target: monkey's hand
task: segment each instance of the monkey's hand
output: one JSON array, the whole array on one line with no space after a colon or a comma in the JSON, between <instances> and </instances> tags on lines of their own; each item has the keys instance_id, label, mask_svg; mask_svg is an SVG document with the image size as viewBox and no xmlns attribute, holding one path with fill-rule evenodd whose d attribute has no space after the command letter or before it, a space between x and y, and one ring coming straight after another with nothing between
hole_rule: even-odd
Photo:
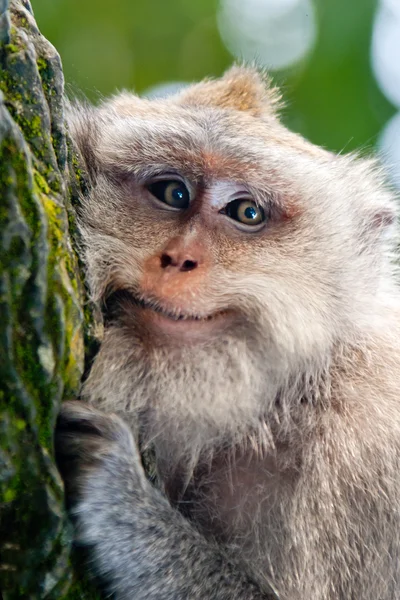
<instances>
[{"instance_id":1,"label":"monkey's hand","mask_svg":"<svg viewBox=\"0 0 400 600\"><path fill-rule=\"evenodd\" d=\"M271 592L261 591L239 567L228 561L221 550L208 542L178 513L146 478L136 444L127 425L118 416L105 414L81 402L68 402L63 404L57 425L55 441L57 462L65 484L67 506L75 528L76 543L89 549L91 566L94 575L104 582L117 600L229 600L271 600L277 597Z\"/></svg>"}]
</instances>

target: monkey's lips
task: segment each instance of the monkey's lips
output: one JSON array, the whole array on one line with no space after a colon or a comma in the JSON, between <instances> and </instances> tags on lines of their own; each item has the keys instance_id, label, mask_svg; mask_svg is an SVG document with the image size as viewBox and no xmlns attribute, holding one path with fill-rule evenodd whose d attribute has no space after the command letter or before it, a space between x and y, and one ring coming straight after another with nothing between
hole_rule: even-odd
<instances>
[{"instance_id":1,"label":"monkey's lips","mask_svg":"<svg viewBox=\"0 0 400 600\"><path fill-rule=\"evenodd\" d=\"M234 312L228 309L212 312L195 312L163 300L146 298L136 295L125 290L114 292L106 301L106 314L110 317L123 313L127 315L131 314L139 327L143 327L149 332L155 334L159 333L184 339L207 339L221 332L234 318Z\"/></svg>"}]
</instances>

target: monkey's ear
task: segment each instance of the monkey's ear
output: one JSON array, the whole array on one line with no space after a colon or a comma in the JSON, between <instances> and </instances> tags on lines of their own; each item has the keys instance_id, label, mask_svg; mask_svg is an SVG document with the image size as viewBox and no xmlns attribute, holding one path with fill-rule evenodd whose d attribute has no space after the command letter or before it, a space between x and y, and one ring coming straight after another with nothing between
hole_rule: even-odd
<instances>
[{"instance_id":1,"label":"monkey's ear","mask_svg":"<svg viewBox=\"0 0 400 600\"><path fill-rule=\"evenodd\" d=\"M206 80L190 87L176 97L176 101L183 105L213 106L247 112L258 117L274 115L281 106L281 96L279 90L273 86L268 75L254 68L241 66L232 66L219 80Z\"/></svg>"},{"instance_id":2,"label":"monkey's ear","mask_svg":"<svg viewBox=\"0 0 400 600\"><path fill-rule=\"evenodd\" d=\"M94 181L96 177L98 169L98 164L96 156L96 149L99 136L99 129L101 118L99 109L91 106L87 103L83 103L75 101L73 102L66 101L66 119L70 135L78 152L88 179L90 184Z\"/></svg>"}]
</instances>

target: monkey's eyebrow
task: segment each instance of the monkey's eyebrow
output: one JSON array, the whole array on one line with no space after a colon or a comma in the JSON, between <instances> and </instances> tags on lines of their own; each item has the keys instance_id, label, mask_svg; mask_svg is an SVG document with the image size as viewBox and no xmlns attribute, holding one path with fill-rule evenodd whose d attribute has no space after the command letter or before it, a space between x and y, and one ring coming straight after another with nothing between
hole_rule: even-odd
<instances>
[{"instance_id":1,"label":"monkey's eyebrow","mask_svg":"<svg viewBox=\"0 0 400 600\"><path fill-rule=\"evenodd\" d=\"M145 165L132 164L132 168L124 168L125 173L131 175L136 179L138 183L144 183L153 178L164 175L169 176L175 176L184 177L187 175L175 166L169 164L163 163L156 164L143 164Z\"/></svg>"},{"instance_id":2,"label":"monkey's eyebrow","mask_svg":"<svg viewBox=\"0 0 400 600\"><path fill-rule=\"evenodd\" d=\"M271 208L271 206L282 207L282 200L280 196L276 191L269 187L264 189L256 188L252 186L248 185L246 187L249 193L256 203L264 208Z\"/></svg>"}]
</instances>

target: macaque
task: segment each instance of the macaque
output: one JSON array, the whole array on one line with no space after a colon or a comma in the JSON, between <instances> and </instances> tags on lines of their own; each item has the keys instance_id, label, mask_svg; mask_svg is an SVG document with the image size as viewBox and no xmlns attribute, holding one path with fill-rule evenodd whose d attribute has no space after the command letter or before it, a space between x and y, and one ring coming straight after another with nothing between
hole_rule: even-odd
<instances>
[{"instance_id":1,"label":"macaque","mask_svg":"<svg viewBox=\"0 0 400 600\"><path fill-rule=\"evenodd\" d=\"M56 432L57 459L66 487L67 506L75 526L76 543L88 548L90 570L118 600L395 600L400 598L400 300L395 257L398 232L396 200L374 160L333 154L288 131L279 120L280 96L267 77L254 68L234 66L221 79L202 81L169 98L148 100L124 92L96 107L73 105L69 110L69 126L89 179L89 191L82 199L78 215L90 293L104 315L104 337L79 401L64 404ZM155 459L156 482L146 477L141 458L148 451Z\"/></svg>"}]
</instances>

